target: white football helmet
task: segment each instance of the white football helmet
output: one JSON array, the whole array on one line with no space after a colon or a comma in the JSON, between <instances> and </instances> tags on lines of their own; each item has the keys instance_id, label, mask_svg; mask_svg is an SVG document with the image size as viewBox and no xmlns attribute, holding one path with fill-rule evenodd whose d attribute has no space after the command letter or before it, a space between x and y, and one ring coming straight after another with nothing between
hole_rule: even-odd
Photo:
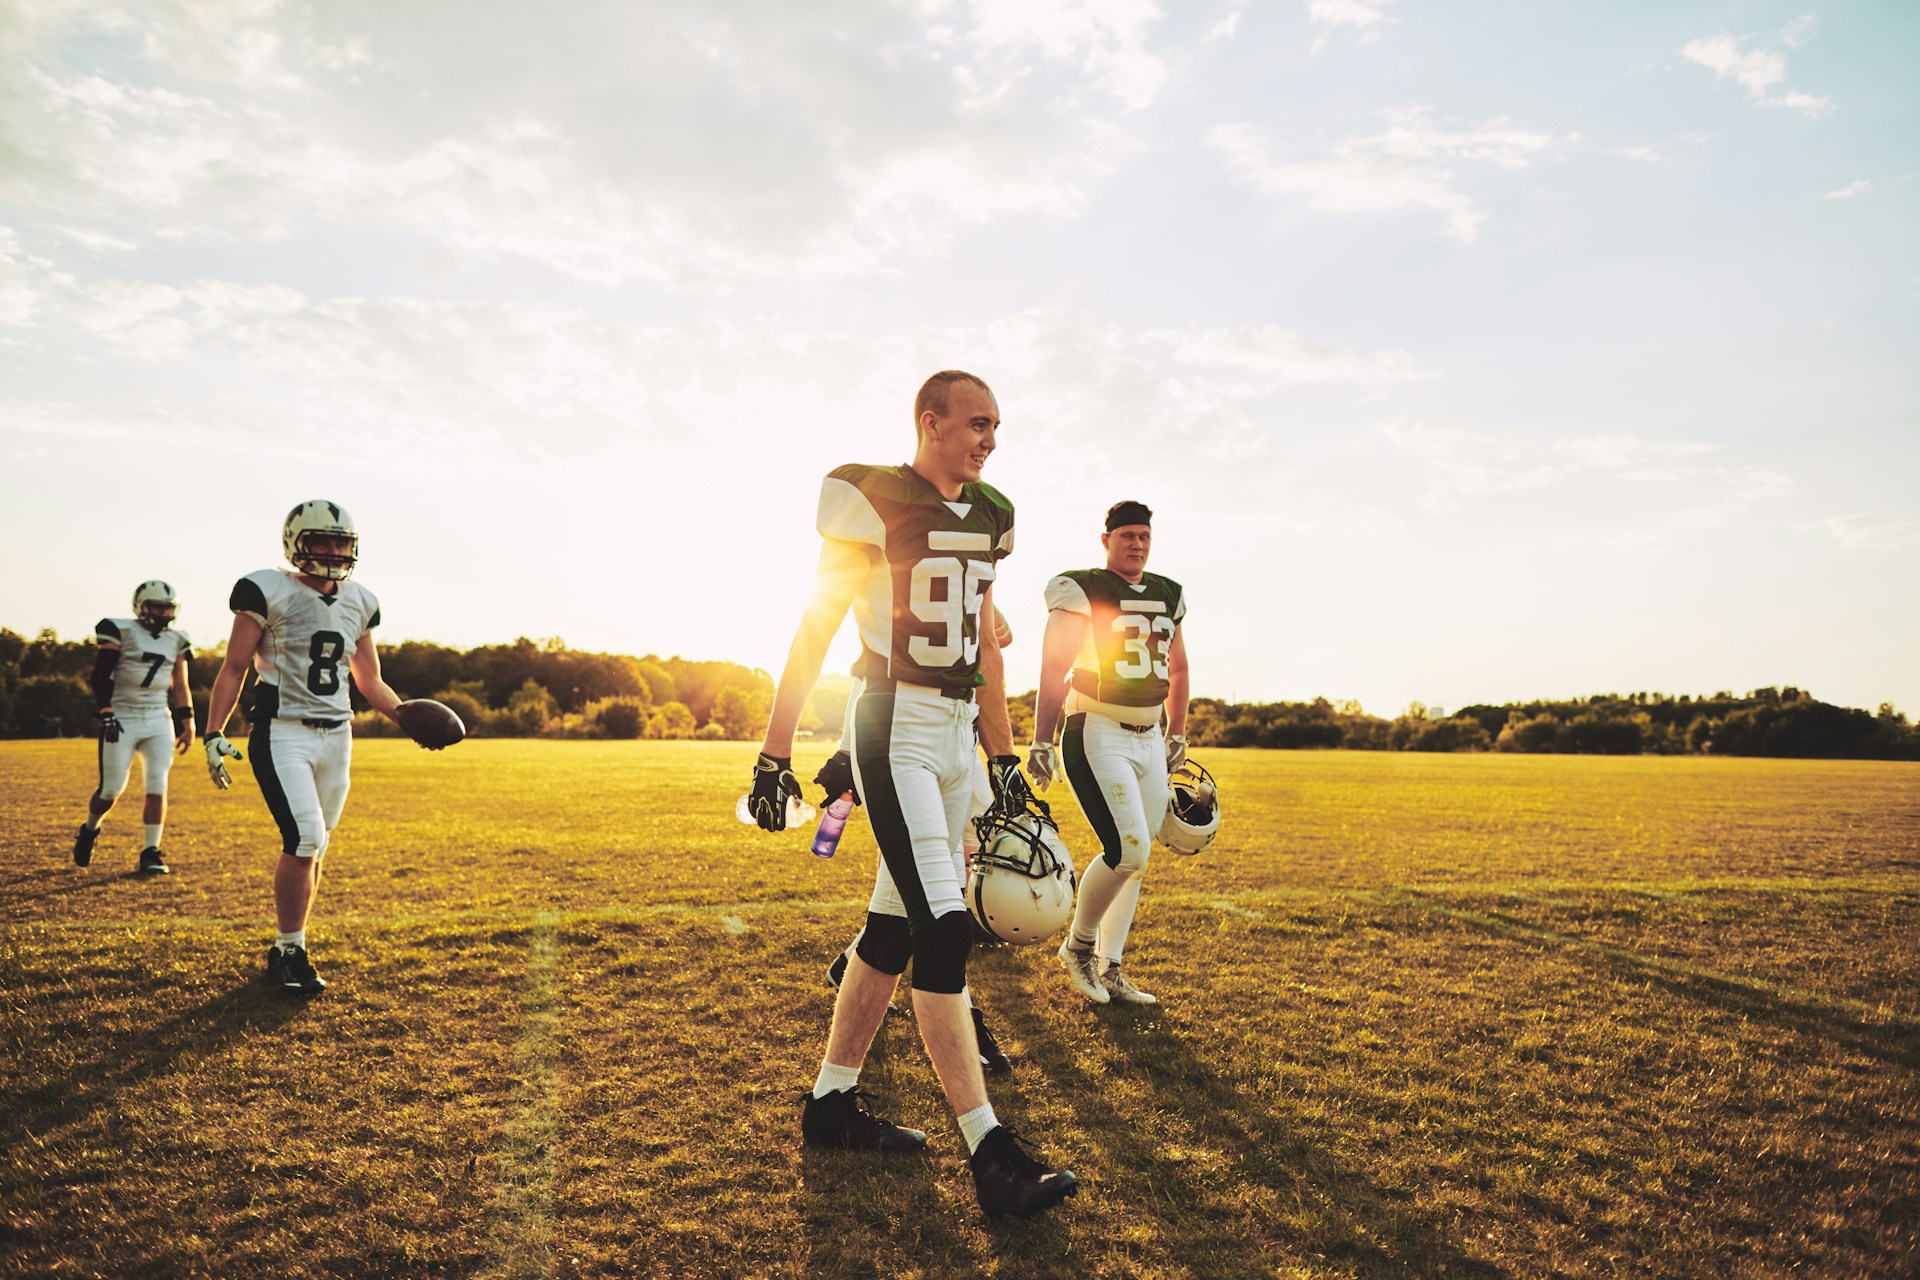
<instances>
[{"instance_id":1,"label":"white football helmet","mask_svg":"<svg viewBox=\"0 0 1920 1280\"><path fill-rule=\"evenodd\" d=\"M137 622L152 634L158 636L172 624L178 605L173 588L166 581L150 580L139 584L133 595L133 609Z\"/></svg>"},{"instance_id":2,"label":"white football helmet","mask_svg":"<svg viewBox=\"0 0 1920 1280\"><path fill-rule=\"evenodd\" d=\"M1177 854L1194 855L1204 851L1215 840L1221 821L1221 806L1215 781L1206 768L1189 759L1169 776L1170 799L1166 813L1158 833L1159 840Z\"/></svg>"},{"instance_id":3,"label":"white football helmet","mask_svg":"<svg viewBox=\"0 0 1920 1280\"><path fill-rule=\"evenodd\" d=\"M1023 945L1043 942L1067 924L1073 914L1076 879L1072 857L1060 839L1054 822L1044 809L1009 815L994 807L976 822L981 846L973 856L966 891L968 909L979 926L1008 944Z\"/></svg>"},{"instance_id":4,"label":"white football helmet","mask_svg":"<svg viewBox=\"0 0 1920 1280\"><path fill-rule=\"evenodd\" d=\"M357 560L357 538L351 517L340 505L324 500L309 500L298 505L288 515L283 526L283 549L287 560L300 572L311 576L344 581L350 576ZM345 551L319 552L312 547L314 540L322 536L345 539Z\"/></svg>"}]
</instances>

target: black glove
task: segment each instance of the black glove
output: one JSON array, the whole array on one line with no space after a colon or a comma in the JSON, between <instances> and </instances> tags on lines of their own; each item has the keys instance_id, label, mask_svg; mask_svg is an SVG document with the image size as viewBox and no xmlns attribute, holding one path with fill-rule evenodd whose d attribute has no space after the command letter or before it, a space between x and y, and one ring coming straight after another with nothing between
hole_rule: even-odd
<instances>
[{"instance_id":1,"label":"black glove","mask_svg":"<svg viewBox=\"0 0 1920 1280\"><path fill-rule=\"evenodd\" d=\"M994 806L999 812L1010 815L1024 812L1037 804L1037 799L1020 769L1019 756L1010 754L989 758L987 768L989 780L994 796Z\"/></svg>"},{"instance_id":2,"label":"black glove","mask_svg":"<svg viewBox=\"0 0 1920 1280\"><path fill-rule=\"evenodd\" d=\"M790 757L774 757L761 753L757 758L750 791L750 808L758 826L766 831L777 832L786 830L788 797L798 799L803 792L792 770Z\"/></svg>"},{"instance_id":3,"label":"black glove","mask_svg":"<svg viewBox=\"0 0 1920 1280\"><path fill-rule=\"evenodd\" d=\"M856 806L861 803L856 784L849 752L843 749L836 752L826 761L814 779L815 784L823 788L825 795L824 805L830 805L842 795L851 792Z\"/></svg>"},{"instance_id":4,"label":"black glove","mask_svg":"<svg viewBox=\"0 0 1920 1280\"><path fill-rule=\"evenodd\" d=\"M98 714L99 736L103 743L116 744L121 737L123 726L111 708L101 710Z\"/></svg>"}]
</instances>

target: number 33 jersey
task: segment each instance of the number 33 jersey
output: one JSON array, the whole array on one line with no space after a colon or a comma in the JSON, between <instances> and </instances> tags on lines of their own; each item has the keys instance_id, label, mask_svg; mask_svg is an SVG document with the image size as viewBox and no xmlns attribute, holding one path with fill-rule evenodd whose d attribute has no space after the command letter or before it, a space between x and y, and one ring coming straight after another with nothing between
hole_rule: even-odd
<instances>
[{"instance_id":1,"label":"number 33 jersey","mask_svg":"<svg viewBox=\"0 0 1920 1280\"><path fill-rule=\"evenodd\" d=\"M817 523L821 536L868 547L871 566L854 599L854 613L864 647L863 672L870 682L884 677L964 695L979 684L981 597L995 579L995 563L1013 550L1013 507L1003 495L983 482L965 484L959 501L949 502L910 466L883 467L852 464L832 471L822 484Z\"/></svg>"},{"instance_id":2,"label":"number 33 jersey","mask_svg":"<svg viewBox=\"0 0 1920 1280\"><path fill-rule=\"evenodd\" d=\"M334 596L323 596L284 570L270 569L249 574L235 583L229 603L232 612L252 617L265 628L254 656L254 666L263 689L256 704L256 715L264 706L269 714L292 719L347 719L350 715L348 664L360 638L379 624L381 610L374 594L357 583L343 580ZM264 689L270 685L277 692L270 696Z\"/></svg>"},{"instance_id":3,"label":"number 33 jersey","mask_svg":"<svg viewBox=\"0 0 1920 1280\"><path fill-rule=\"evenodd\" d=\"M1181 585L1158 574L1145 573L1137 585L1106 568L1064 572L1049 581L1044 592L1047 608L1084 615L1089 621L1071 677L1072 687L1084 697L1123 707L1159 707L1168 694L1168 654L1175 631L1186 615L1186 600Z\"/></svg>"}]
</instances>

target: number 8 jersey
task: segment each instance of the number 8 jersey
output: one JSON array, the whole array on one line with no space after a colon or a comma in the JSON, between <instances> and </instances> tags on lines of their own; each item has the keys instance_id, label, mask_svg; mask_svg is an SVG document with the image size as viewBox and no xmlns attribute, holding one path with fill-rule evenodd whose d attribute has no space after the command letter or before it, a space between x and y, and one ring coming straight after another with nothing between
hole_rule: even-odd
<instances>
[{"instance_id":1,"label":"number 8 jersey","mask_svg":"<svg viewBox=\"0 0 1920 1280\"><path fill-rule=\"evenodd\" d=\"M348 664L360 637L378 625L381 613L375 595L355 581L342 581L333 596L323 596L286 570L270 569L249 574L237 582L228 601L232 612L252 617L265 628L253 661L262 688L256 696L255 713L283 718L341 720L351 717Z\"/></svg>"},{"instance_id":2,"label":"number 8 jersey","mask_svg":"<svg viewBox=\"0 0 1920 1280\"><path fill-rule=\"evenodd\" d=\"M965 484L959 501L949 502L910 466L881 467L855 464L837 468L823 481L817 523L821 536L870 547L871 566L854 599L854 613L864 647L863 672L870 683L885 678L936 688L958 697L978 686L981 598L995 578L995 563L1013 550L1013 507L1003 495L983 482Z\"/></svg>"},{"instance_id":3,"label":"number 8 jersey","mask_svg":"<svg viewBox=\"0 0 1920 1280\"><path fill-rule=\"evenodd\" d=\"M1153 708L1156 716L1169 691L1167 657L1175 630L1186 615L1186 602L1181 585L1158 574L1144 573L1139 583L1132 583L1110 570L1101 568L1066 572L1049 580L1044 595L1049 610L1066 610L1090 619L1071 676L1072 689L1083 697L1119 708Z\"/></svg>"}]
</instances>

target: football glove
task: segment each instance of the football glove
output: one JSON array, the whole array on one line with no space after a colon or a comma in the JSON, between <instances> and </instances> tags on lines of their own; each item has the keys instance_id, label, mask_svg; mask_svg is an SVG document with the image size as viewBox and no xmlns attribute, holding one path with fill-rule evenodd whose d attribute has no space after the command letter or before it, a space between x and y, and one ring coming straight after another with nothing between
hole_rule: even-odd
<instances>
[{"instance_id":1,"label":"football glove","mask_svg":"<svg viewBox=\"0 0 1920 1280\"><path fill-rule=\"evenodd\" d=\"M843 749L836 752L825 762L813 781L825 791L824 805L830 805L843 794L852 793L855 806L861 803L855 780L849 752Z\"/></svg>"},{"instance_id":2,"label":"football glove","mask_svg":"<svg viewBox=\"0 0 1920 1280\"><path fill-rule=\"evenodd\" d=\"M1186 761L1187 747L1187 738L1183 735L1170 735L1166 740L1166 762L1169 773L1177 770Z\"/></svg>"},{"instance_id":3,"label":"football glove","mask_svg":"<svg viewBox=\"0 0 1920 1280\"><path fill-rule=\"evenodd\" d=\"M1036 804L1036 799L1026 779L1020 771L1020 762L1018 756L1010 754L990 757L987 765L989 781L993 792L995 809L1004 814L1019 814Z\"/></svg>"},{"instance_id":4,"label":"football glove","mask_svg":"<svg viewBox=\"0 0 1920 1280\"><path fill-rule=\"evenodd\" d=\"M1027 758L1027 771L1034 785L1045 792L1059 772L1057 749L1051 742L1036 742L1030 746Z\"/></svg>"},{"instance_id":5,"label":"football glove","mask_svg":"<svg viewBox=\"0 0 1920 1280\"><path fill-rule=\"evenodd\" d=\"M769 833L786 830L788 798L799 799L802 794L801 787L792 771L790 757L773 757L761 752L756 761L749 797L750 809L758 826Z\"/></svg>"},{"instance_id":6,"label":"football glove","mask_svg":"<svg viewBox=\"0 0 1920 1280\"><path fill-rule=\"evenodd\" d=\"M224 791L230 787L232 780L223 758L230 757L236 760L243 759L242 753L227 740L222 733L216 731L206 735L204 741L209 774L216 788Z\"/></svg>"},{"instance_id":7,"label":"football glove","mask_svg":"<svg viewBox=\"0 0 1920 1280\"><path fill-rule=\"evenodd\" d=\"M102 742L115 745L122 735L123 727L112 708L101 709L98 714L99 736Z\"/></svg>"}]
</instances>

